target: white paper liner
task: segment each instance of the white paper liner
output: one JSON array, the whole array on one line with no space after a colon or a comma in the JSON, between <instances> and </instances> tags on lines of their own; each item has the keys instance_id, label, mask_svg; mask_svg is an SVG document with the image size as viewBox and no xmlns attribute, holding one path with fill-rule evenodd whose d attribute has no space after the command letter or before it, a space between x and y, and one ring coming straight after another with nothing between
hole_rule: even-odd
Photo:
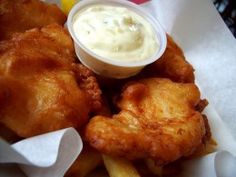
<instances>
[{"instance_id":1,"label":"white paper liner","mask_svg":"<svg viewBox=\"0 0 236 177\"><path fill-rule=\"evenodd\" d=\"M71 128L65 129L37 136L23 140L17 143L10 146L6 143L0 139L0 163L17 163L27 176L34 177L62 177L77 157L81 151L83 146L82 141L79 135L75 129ZM1 165L0 167L0 177L1 175ZM3 165L2 168L6 168ZM7 174L3 175L6 176Z\"/></svg>"}]
</instances>

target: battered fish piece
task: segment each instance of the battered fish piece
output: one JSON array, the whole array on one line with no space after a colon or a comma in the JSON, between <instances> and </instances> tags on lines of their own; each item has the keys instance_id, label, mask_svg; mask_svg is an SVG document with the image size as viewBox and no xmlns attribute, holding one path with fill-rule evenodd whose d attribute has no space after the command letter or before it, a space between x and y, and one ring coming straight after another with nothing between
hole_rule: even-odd
<instances>
[{"instance_id":1,"label":"battered fish piece","mask_svg":"<svg viewBox=\"0 0 236 177\"><path fill-rule=\"evenodd\" d=\"M0 42L0 122L13 131L21 137L28 137L68 127L73 127L78 128L84 125L88 120L89 114L101 107L101 92L94 76L93 73L82 65L76 63L73 43L67 31L61 26L55 24L39 29L33 29L21 34L15 34L11 40Z\"/></svg>"},{"instance_id":2,"label":"battered fish piece","mask_svg":"<svg viewBox=\"0 0 236 177\"><path fill-rule=\"evenodd\" d=\"M39 0L0 0L0 40L10 39L13 33L18 32L23 32L29 29L37 27L42 27L53 23L57 23L61 25L65 23L66 19L66 15L62 12L60 8L55 5L51 4L48 4Z\"/></svg>"},{"instance_id":3,"label":"battered fish piece","mask_svg":"<svg viewBox=\"0 0 236 177\"><path fill-rule=\"evenodd\" d=\"M167 47L162 57L152 64L146 67L141 73L142 77L162 77L171 79L172 81L184 83L193 83L194 81L194 70L190 63L187 62L183 53L181 49L180 48L168 34L167 36Z\"/></svg>"},{"instance_id":4,"label":"battered fish piece","mask_svg":"<svg viewBox=\"0 0 236 177\"><path fill-rule=\"evenodd\" d=\"M96 116L90 120L86 128L85 136L90 145L103 153L115 156L122 156L131 159L145 159L150 158L155 160L158 165L163 165L176 160L184 156L188 156L193 153L200 144L202 144L206 131L204 120L200 112L196 111L195 106L200 102L200 93L196 85L191 83L185 84L171 82L169 79L157 78L150 78L132 82L126 85L117 104L121 111L111 118L103 116Z\"/></svg>"}]
</instances>

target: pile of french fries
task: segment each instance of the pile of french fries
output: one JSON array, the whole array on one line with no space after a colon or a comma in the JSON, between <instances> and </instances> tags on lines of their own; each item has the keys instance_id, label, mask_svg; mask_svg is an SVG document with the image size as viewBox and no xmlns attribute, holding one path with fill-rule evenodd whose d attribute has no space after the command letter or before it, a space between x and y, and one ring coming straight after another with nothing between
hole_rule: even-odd
<instances>
[{"instance_id":1,"label":"pile of french fries","mask_svg":"<svg viewBox=\"0 0 236 177\"><path fill-rule=\"evenodd\" d=\"M91 173L94 169L100 165L104 165L110 177L140 177L139 173L137 171L130 161L127 160L122 158L107 156L109 155L102 155L93 149L89 148L85 148L83 151L76 160L69 170L66 175L66 177L85 177Z\"/></svg>"},{"instance_id":2,"label":"pile of french fries","mask_svg":"<svg viewBox=\"0 0 236 177\"><path fill-rule=\"evenodd\" d=\"M123 177L141 177L140 173L138 168L134 166L132 162L126 159L118 157L112 157L104 154L100 154L98 151L86 145L85 146L82 152L68 171L65 177ZM169 165L163 167L156 165L155 161L150 159L146 159L142 165L142 167L145 166L142 171L146 171L144 176L149 176L147 177L154 176L160 177L167 176L174 176L178 174L181 170L179 162ZM210 140L204 147L190 157L194 158L208 154L215 151L216 144L214 140ZM106 171L102 175L96 172L97 167L103 167L103 172Z\"/></svg>"},{"instance_id":3,"label":"pile of french fries","mask_svg":"<svg viewBox=\"0 0 236 177\"><path fill-rule=\"evenodd\" d=\"M82 153L79 156L71 167L68 171L66 175L66 177L115 177L142 177L134 166L129 160L122 158L117 157L113 157L99 153L93 149L89 148L90 149L84 149ZM151 176L162 176L162 167L158 166L155 165L155 162L149 159L145 161L146 165L148 169L146 170L148 171L152 174L154 174ZM102 175L101 174L94 171L99 165L100 167L105 166L106 172L108 172Z\"/></svg>"}]
</instances>

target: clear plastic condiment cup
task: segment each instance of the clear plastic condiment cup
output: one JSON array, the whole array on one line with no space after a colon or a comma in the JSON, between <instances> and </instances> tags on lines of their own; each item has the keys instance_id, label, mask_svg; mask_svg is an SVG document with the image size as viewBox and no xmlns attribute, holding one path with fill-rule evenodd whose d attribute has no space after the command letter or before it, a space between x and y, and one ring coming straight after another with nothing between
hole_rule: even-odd
<instances>
[{"instance_id":1,"label":"clear plastic condiment cup","mask_svg":"<svg viewBox=\"0 0 236 177\"><path fill-rule=\"evenodd\" d=\"M167 41L166 34L161 25L157 20L139 6L131 2L123 0L85 0L81 1L74 6L69 13L67 21L67 26L70 33L74 41L74 45L76 54L82 64L86 66L96 73L103 76L113 78L118 78L118 79L130 77L136 74L142 70L145 66L154 62L161 57L165 50ZM121 7L125 7L140 15L149 22L152 26L160 46L157 49L154 55L149 58L143 60L135 61L118 61L112 60L106 57L100 56L95 53L82 44L78 38L77 38L73 29L73 19L76 14L81 10L87 7L93 5L97 5L95 4L108 5L117 6Z\"/></svg>"}]
</instances>

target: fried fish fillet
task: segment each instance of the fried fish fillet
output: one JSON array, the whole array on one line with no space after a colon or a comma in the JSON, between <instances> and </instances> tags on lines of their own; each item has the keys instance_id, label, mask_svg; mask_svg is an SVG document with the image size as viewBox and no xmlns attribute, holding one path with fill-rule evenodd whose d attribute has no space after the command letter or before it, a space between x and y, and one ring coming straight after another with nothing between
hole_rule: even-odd
<instances>
[{"instance_id":1,"label":"fried fish fillet","mask_svg":"<svg viewBox=\"0 0 236 177\"><path fill-rule=\"evenodd\" d=\"M150 158L155 160L160 165L162 165L176 160L182 157L192 154L195 150L203 141L206 131L204 120L200 112L196 111L195 106L200 102L200 93L196 85L191 83L186 84L173 82L168 79L158 78L150 78L129 83L125 86L120 99L117 104L121 111L117 114L113 115L112 118L103 116L96 116L90 120L86 128L85 137L89 144L103 153L115 156L122 156L131 159L143 159Z\"/></svg>"},{"instance_id":2,"label":"fried fish fillet","mask_svg":"<svg viewBox=\"0 0 236 177\"><path fill-rule=\"evenodd\" d=\"M162 77L171 79L172 81L186 83L193 83L194 81L194 70L190 63L187 62L189 61L186 61L185 57L182 51L179 47L169 35L167 35L167 47L162 57L155 62L144 69L141 73L142 77Z\"/></svg>"},{"instance_id":3,"label":"fried fish fillet","mask_svg":"<svg viewBox=\"0 0 236 177\"><path fill-rule=\"evenodd\" d=\"M18 135L22 137L28 137L68 127L73 127L78 128L86 123L90 113L98 109L101 105L101 92L94 76L92 72L80 64L76 64L73 44L71 38L65 29L58 25L54 24L40 29L33 29L21 34L15 34L11 40L0 42L0 122L13 131Z\"/></svg>"},{"instance_id":4,"label":"fried fish fillet","mask_svg":"<svg viewBox=\"0 0 236 177\"><path fill-rule=\"evenodd\" d=\"M2 40L9 39L12 35L13 33L18 32L23 32L29 29L37 27L42 27L53 23L57 23L61 25L63 25L64 24L66 20L66 16L57 6L52 4L48 4L39 0L0 0L0 40Z\"/></svg>"}]
</instances>

